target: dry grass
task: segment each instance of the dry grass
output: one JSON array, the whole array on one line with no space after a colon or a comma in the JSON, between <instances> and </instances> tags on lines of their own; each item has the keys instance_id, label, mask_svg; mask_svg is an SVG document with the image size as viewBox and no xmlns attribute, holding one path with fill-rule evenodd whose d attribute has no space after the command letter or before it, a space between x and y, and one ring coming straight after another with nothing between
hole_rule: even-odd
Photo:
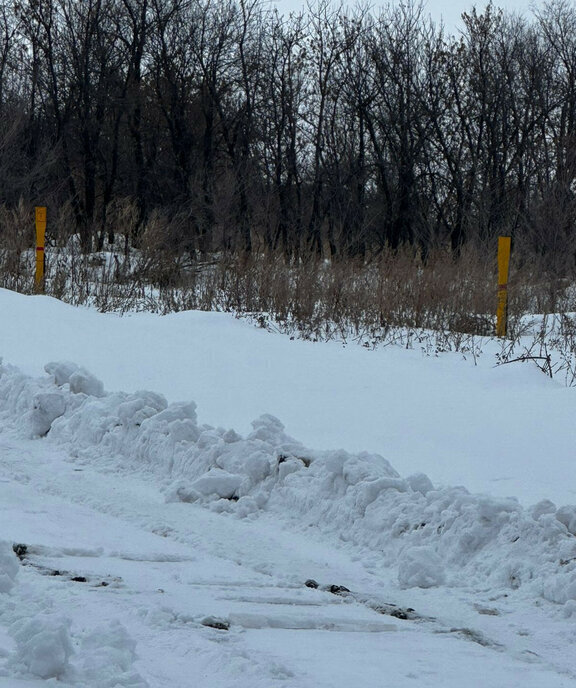
<instances>
[{"instance_id":1,"label":"dry grass","mask_svg":"<svg viewBox=\"0 0 576 688\"><path fill-rule=\"evenodd\" d=\"M263 250L245 254L229 252L200 254L197 247L177 239L187 232L186 217L170 221L157 212L141 230L138 250L128 250L136 216L128 200L111 210L109 220L117 223L116 242L104 253L84 255L69 228L73 226L70 208L64 206L56 217L50 217L47 247L46 293L74 304L90 304L102 311L150 310L163 313L187 309L225 311L253 318L258 324L309 340L354 340L368 347L394 341L410 347L424 342L433 350L462 350L475 347L473 336L493 336L496 301L496 247L467 246L456 259L448 250L434 249L423 259L418 250L408 246L396 251L384 251L365 260L355 259L326 260L313 253L296 259L283 253ZM548 275L538 261L518 254L513 254L509 294L509 334L513 342L522 331L527 313L564 314L576 311L574 280ZM0 205L0 286L30 294L33 290L34 248L33 207L22 204L11 211ZM422 335L423 331L434 333L432 340ZM179 243L184 248L177 253L173 247Z\"/></svg>"},{"instance_id":2,"label":"dry grass","mask_svg":"<svg viewBox=\"0 0 576 688\"><path fill-rule=\"evenodd\" d=\"M420 349L428 356L452 350L477 359L487 337L494 337L497 277L495 247L466 247L456 259L449 251L437 249L428 254L425 261L413 247L381 252L368 260L325 260L313 254L296 259L279 252L225 253L200 254L195 248L175 254L171 247L175 232L184 230L182 225L169 227L166 218L154 215L142 233L139 249L126 251L133 228L129 213L125 214L126 226L106 252L83 254L78 239L70 234L70 210L65 208L53 219L46 252L46 293L75 305L90 305L102 311L150 311L162 313L193 309L230 312L250 319L257 325L305 340L355 342L370 349L390 344ZM531 361L568 385L576 385L576 280L549 274L535 258L528 260L518 252L513 257L509 289L509 338L500 342L499 364ZM0 286L24 293L34 292L34 262L33 209L22 204L10 211L0 206Z\"/></svg>"}]
</instances>

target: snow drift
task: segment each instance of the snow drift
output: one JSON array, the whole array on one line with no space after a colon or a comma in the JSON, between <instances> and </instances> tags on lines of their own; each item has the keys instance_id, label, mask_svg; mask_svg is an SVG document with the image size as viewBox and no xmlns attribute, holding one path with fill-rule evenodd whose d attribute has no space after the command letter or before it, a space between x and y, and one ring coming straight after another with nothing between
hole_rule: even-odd
<instances>
[{"instance_id":1,"label":"snow drift","mask_svg":"<svg viewBox=\"0 0 576 688\"><path fill-rule=\"evenodd\" d=\"M132 393L105 393L102 383L87 371L67 361L46 364L47 377L32 379L10 365L0 365L0 421L21 435L55 443L65 448L74 461L92 464L105 470L134 471L151 474L161 481L167 501L192 502L242 518L257 518L262 511L269 511L301 528L312 525L350 546L378 552L381 564L395 571L401 587L480 586L509 591L521 590L563 605L567 617L576 614L576 506L557 506L546 500L524 510L516 500L470 494L464 487L436 487L426 475L418 474L402 478L385 458L376 454L310 450L286 434L281 421L267 414L254 421L252 432L244 438L232 430L198 424L194 402L167 403L163 396L147 391ZM0 584L9 589L14 577L12 560L0 552Z\"/></svg>"}]
</instances>

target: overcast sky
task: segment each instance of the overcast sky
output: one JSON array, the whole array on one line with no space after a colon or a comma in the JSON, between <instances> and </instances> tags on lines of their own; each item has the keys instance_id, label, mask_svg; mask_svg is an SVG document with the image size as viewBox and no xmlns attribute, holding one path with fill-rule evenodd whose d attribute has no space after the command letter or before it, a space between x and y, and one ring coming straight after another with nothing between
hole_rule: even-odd
<instances>
[{"instance_id":1,"label":"overcast sky","mask_svg":"<svg viewBox=\"0 0 576 688\"><path fill-rule=\"evenodd\" d=\"M427 0L424 4L425 12L436 22L443 20L448 33L455 33L461 25L460 17L463 12L468 11L474 6L481 10L487 5L487 0ZM542 0L497 0L493 0L494 6L528 16L532 15L529 9L534 6L538 7L543 5ZM281 12L287 13L291 11L297 11L305 6L307 0L271 0ZM378 0L371 0L374 7L386 6L389 2ZM390 4L401 4L394 1ZM337 5L337 0L333 3Z\"/></svg>"},{"instance_id":2,"label":"overcast sky","mask_svg":"<svg viewBox=\"0 0 576 688\"><path fill-rule=\"evenodd\" d=\"M429 14L436 23L443 19L446 27L450 32L461 25L460 17L462 13L468 11L474 6L481 10L488 3L483 1L479 2L464 0L429 0L425 4L425 11ZM494 0L493 5L512 12L528 16L532 15L530 9L534 5L538 6L542 3L536 3L532 0Z\"/></svg>"}]
</instances>

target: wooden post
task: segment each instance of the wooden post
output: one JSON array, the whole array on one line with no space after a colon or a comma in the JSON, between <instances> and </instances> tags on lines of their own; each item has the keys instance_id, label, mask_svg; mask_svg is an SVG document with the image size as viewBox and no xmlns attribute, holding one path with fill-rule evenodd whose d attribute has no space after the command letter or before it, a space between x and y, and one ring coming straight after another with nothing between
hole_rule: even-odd
<instances>
[{"instance_id":1,"label":"wooden post","mask_svg":"<svg viewBox=\"0 0 576 688\"><path fill-rule=\"evenodd\" d=\"M46 217L47 216L46 207L35 207L36 239L36 260L35 287L37 292L43 292L44 282L45 260L45 247Z\"/></svg>"},{"instance_id":2,"label":"wooden post","mask_svg":"<svg viewBox=\"0 0 576 688\"><path fill-rule=\"evenodd\" d=\"M496 335L499 337L506 337L507 331L507 295L510 257L511 249L511 237L501 236L498 239L498 299L497 314Z\"/></svg>"}]
</instances>

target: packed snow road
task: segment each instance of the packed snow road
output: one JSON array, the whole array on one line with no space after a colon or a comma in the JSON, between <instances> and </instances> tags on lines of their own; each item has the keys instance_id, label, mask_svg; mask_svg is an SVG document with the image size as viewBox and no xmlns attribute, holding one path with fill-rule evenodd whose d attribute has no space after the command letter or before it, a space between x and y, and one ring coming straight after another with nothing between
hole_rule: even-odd
<instances>
[{"instance_id":1,"label":"packed snow road","mask_svg":"<svg viewBox=\"0 0 576 688\"><path fill-rule=\"evenodd\" d=\"M47 440L24 440L6 432L0 435L0 519L2 540L25 545L10 594L0 595L0 686L36 686L55 675L61 685L94 687L117 686L189 687L193 686L319 688L402 685L460 687L464 678L469 686L556 688L576 685L574 653L561 651L573 633L573 622L559 619L548 603L541 607L505 598L489 599L483 591L401 590L385 583L374 570L374 555L346 545L325 544L314 527L304 534L289 530L281 520L264 515L254 519L240 519L187 503L166 503L155 481L131 471L103 471L73 459ZM382 602L414 607L416 618L402 619L375 611ZM308 579L347 586L354 594L340 595L304 585Z\"/></svg>"}]
</instances>

